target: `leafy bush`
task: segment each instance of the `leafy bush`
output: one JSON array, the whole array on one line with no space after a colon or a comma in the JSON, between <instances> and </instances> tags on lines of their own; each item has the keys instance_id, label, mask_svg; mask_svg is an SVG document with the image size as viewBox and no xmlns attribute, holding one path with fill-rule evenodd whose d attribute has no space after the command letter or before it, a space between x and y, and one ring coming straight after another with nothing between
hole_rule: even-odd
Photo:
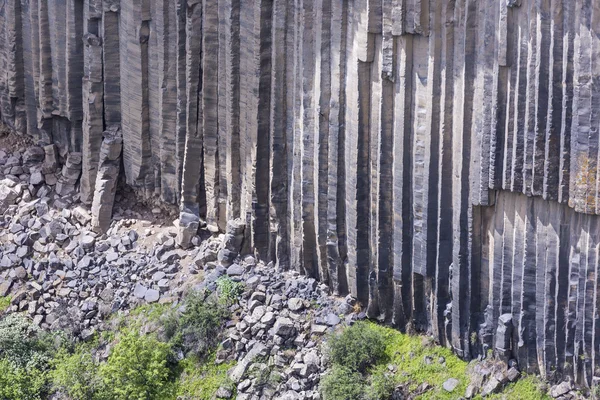
<instances>
[{"instance_id":1,"label":"leafy bush","mask_svg":"<svg viewBox=\"0 0 600 400\"><path fill-rule=\"evenodd\" d=\"M392 374L388 372L386 365L381 365L374 369L368 379L370 383L366 397L369 400L386 400L390 399L396 386L396 382Z\"/></svg>"},{"instance_id":2,"label":"leafy bush","mask_svg":"<svg viewBox=\"0 0 600 400\"><path fill-rule=\"evenodd\" d=\"M185 359L180 362L180 367L182 368L182 372L178 381L177 395L183 398L202 400L210 400L214 399L215 394L221 386L229 386L235 391L235 384L228 378L227 371L235 364L232 362L219 364L215 364L215 354L211 353L203 362L199 362L195 357L190 357Z\"/></svg>"},{"instance_id":3,"label":"leafy bush","mask_svg":"<svg viewBox=\"0 0 600 400\"><path fill-rule=\"evenodd\" d=\"M17 367L24 367L28 364L35 358L45 358L44 355L46 348L46 344L40 338L41 332L39 328L35 326L24 316L20 314L11 314L0 320L0 354Z\"/></svg>"},{"instance_id":4,"label":"leafy bush","mask_svg":"<svg viewBox=\"0 0 600 400\"><path fill-rule=\"evenodd\" d=\"M166 320L165 329L172 336L168 337L175 343L182 346L186 352L190 352L200 357L204 356L217 345L223 322L227 315L227 310L212 297L207 297L205 293L201 292L191 292L186 298L184 304L184 310L178 319L172 318Z\"/></svg>"},{"instance_id":5,"label":"leafy bush","mask_svg":"<svg viewBox=\"0 0 600 400\"><path fill-rule=\"evenodd\" d=\"M243 292L243 284L234 280L227 276L222 276L216 281L217 291L220 300L227 305L232 305Z\"/></svg>"},{"instance_id":6,"label":"leafy bush","mask_svg":"<svg viewBox=\"0 0 600 400\"><path fill-rule=\"evenodd\" d=\"M135 329L122 334L112 351L107 362L100 366L100 374L106 387L108 398L119 400L135 400L164 399L172 397L175 387L173 381L173 376L170 363L171 351L170 345L159 341L153 337L140 335Z\"/></svg>"},{"instance_id":7,"label":"leafy bush","mask_svg":"<svg viewBox=\"0 0 600 400\"><path fill-rule=\"evenodd\" d=\"M50 372L54 391L66 394L73 400L86 400L98 398L103 393L102 380L99 374L99 369L90 352L81 348L72 354L63 349L57 355L53 363L54 369Z\"/></svg>"},{"instance_id":8,"label":"leafy bush","mask_svg":"<svg viewBox=\"0 0 600 400\"><path fill-rule=\"evenodd\" d=\"M48 366L48 364L58 349L69 344L65 334L61 332L50 333L43 331L38 327L32 324L28 318L20 314L11 314L0 320L0 356L6 359L16 367L21 368L45 370Z\"/></svg>"},{"instance_id":9,"label":"leafy bush","mask_svg":"<svg viewBox=\"0 0 600 400\"><path fill-rule=\"evenodd\" d=\"M347 328L340 334L332 336L329 341L330 355L333 363L353 371L364 373L371 366L385 359L386 355L385 351L386 347L385 336L378 330L373 328L371 324L364 322L359 322Z\"/></svg>"},{"instance_id":10,"label":"leafy bush","mask_svg":"<svg viewBox=\"0 0 600 400\"><path fill-rule=\"evenodd\" d=\"M7 400L35 400L45 398L48 388L46 371L32 367L21 367L11 363L7 358L0 359L0 399Z\"/></svg>"},{"instance_id":11,"label":"leafy bush","mask_svg":"<svg viewBox=\"0 0 600 400\"><path fill-rule=\"evenodd\" d=\"M322 379L320 389L323 396L324 400L361 400L365 399L365 390L364 379L360 374L345 367L335 365L326 376Z\"/></svg>"}]
</instances>

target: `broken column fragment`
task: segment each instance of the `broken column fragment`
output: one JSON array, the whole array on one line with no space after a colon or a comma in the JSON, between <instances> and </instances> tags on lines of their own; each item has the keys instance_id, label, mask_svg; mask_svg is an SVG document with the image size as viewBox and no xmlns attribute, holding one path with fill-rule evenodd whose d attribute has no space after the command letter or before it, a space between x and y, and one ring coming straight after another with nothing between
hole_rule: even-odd
<instances>
[{"instance_id":1,"label":"broken column fragment","mask_svg":"<svg viewBox=\"0 0 600 400\"><path fill-rule=\"evenodd\" d=\"M81 173L82 155L78 153L69 153L67 156L66 161L62 169L61 174L56 185L56 193L62 196L66 196L74 194Z\"/></svg>"},{"instance_id":2,"label":"broken column fragment","mask_svg":"<svg viewBox=\"0 0 600 400\"><path fill-rule=\"evenodd\" d=\"M99 166L96 178L94 195L92 205L92 228L98 232L106 232L110 226L117 183L119 177L122 146L122 138L119 126L110 126L104 133L104 138L101 146L99 160Z\"/></svg>"},{"instance_id":3,"label":"broken column fragment","mask_svg":"<svg viewBox=\"0 0 600 400\"><path fill-rule=\"evenodd\" d=\"M511 346L512 324L512 314L504 314L499 317L498 322L498 327L496 333L495 348L495 352L496 356L506 362L510 359L511 355Z\"/></svg>"},{"instance_id":4,"label":"broken column fragment","mask_svg":"<svg viewBox=\"0 0 600 400\"><path fill-rule=\"evenodd\" d=\"M182 208L178 224L178 228L177 241L178 245L184 248L188 248L191 244L192 238L197 234L200 223L199 213L198 208Z\"/></svg>"},{"instance_id":5,"label":"broken column fragment","mask_svg":"<svg viewBox=\"0 0 600 400\"><path fill-rule=\"evenodd\" d=\"M225 236L217 256L218 260L222 266L226 267L230 266L241 251L244 238L245 224L240 218L227 223Z\"/></svg>"}]
</instances>

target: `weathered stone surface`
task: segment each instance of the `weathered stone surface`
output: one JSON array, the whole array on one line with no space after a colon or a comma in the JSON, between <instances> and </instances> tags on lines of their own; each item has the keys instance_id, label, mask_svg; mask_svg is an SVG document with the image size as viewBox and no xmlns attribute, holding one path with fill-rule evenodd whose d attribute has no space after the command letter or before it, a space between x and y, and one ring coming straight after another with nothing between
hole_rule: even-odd
<instances>
[{"instance_id":1,"label":"weathered stone surface","mask_svg":"<svg viewBox=\"0 0 600 400\"><path fill-rule=\"evenodd\" d=\"M122 144L122 138L119 126L112 126L105 131L99 155L92 206L92 229L98 232L103 233L107 231L112 220L112 214L114 201L120 169Z\"/></svg>"}]
</instances>

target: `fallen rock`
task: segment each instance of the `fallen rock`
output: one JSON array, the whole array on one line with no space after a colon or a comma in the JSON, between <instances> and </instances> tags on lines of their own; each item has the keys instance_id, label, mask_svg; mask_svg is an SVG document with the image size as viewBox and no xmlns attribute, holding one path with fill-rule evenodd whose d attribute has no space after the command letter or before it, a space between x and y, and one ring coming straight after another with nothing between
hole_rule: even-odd
<instances>
[{"instance_id":1,"label":"fallen rock","mask_svg":"<svg viewBox=\"0 0 600 400\"><path fill-rule=\"evenodd\" d=\"M457 379L453 378L450 378L443 383L443 389L448 392L453 392L459 384L460 383Z\"/></svg>"}]
</instances>

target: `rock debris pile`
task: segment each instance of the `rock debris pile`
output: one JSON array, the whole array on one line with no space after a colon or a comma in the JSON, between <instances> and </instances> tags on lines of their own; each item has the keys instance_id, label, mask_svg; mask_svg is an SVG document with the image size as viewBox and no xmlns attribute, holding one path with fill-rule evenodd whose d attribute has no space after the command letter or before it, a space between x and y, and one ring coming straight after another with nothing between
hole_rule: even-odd
<instances>
[{"instance_id":1,"label":"rock debris pile","mask_svg":"<svg viewBox=\"0 0 600 400\"><path fill-rule=\"evenodd\" d=\"M92 216L87 209L79 205L76 187L81 168L81 154L68 154L62 168L58 168L58 160L52 145L45 148L31 147L21 153L17 151L10 154L0 149L0 228L2 232L0 239L0 296L11 296L10 312L27 311L36 324L46 329L68 329L84 338L90 337L101 319L112 312L140 302L168 301L174 293L171 288L180 268L179 261L183 252L175 248L175 229L168 229L158 235L151 251L136 245L140 235L136 230L127 228L134 220L123 219L116 221L103 236L92 230Z\"/></svg>"},{"instance_id":2,"label":"rock debris pile","mask_svg":"<svg viewBox=\"0 0 600 400\"><path fill-rule=\"evenodd\" d=\"M327 363L321 347L321 339L342 322L351 323L359 318L364 318L364 313L353 313L354 298L339 299L329 296L327 287L314 279L304 277L294 272L276 272L272 266L260 263L256 265L253 257L248 256L239 264L234 264L228 268L218 266L209 273L203 285L210 285L220 276L224 274L244 282L247 289L236 307L236 319L231 322L217 356L219 361L238 360L230 375L237 386L237 399L319 399L318 384L327 367ZM230 398L225 389L221 391L223 398Z\"/></svg>"}]
</instances>

